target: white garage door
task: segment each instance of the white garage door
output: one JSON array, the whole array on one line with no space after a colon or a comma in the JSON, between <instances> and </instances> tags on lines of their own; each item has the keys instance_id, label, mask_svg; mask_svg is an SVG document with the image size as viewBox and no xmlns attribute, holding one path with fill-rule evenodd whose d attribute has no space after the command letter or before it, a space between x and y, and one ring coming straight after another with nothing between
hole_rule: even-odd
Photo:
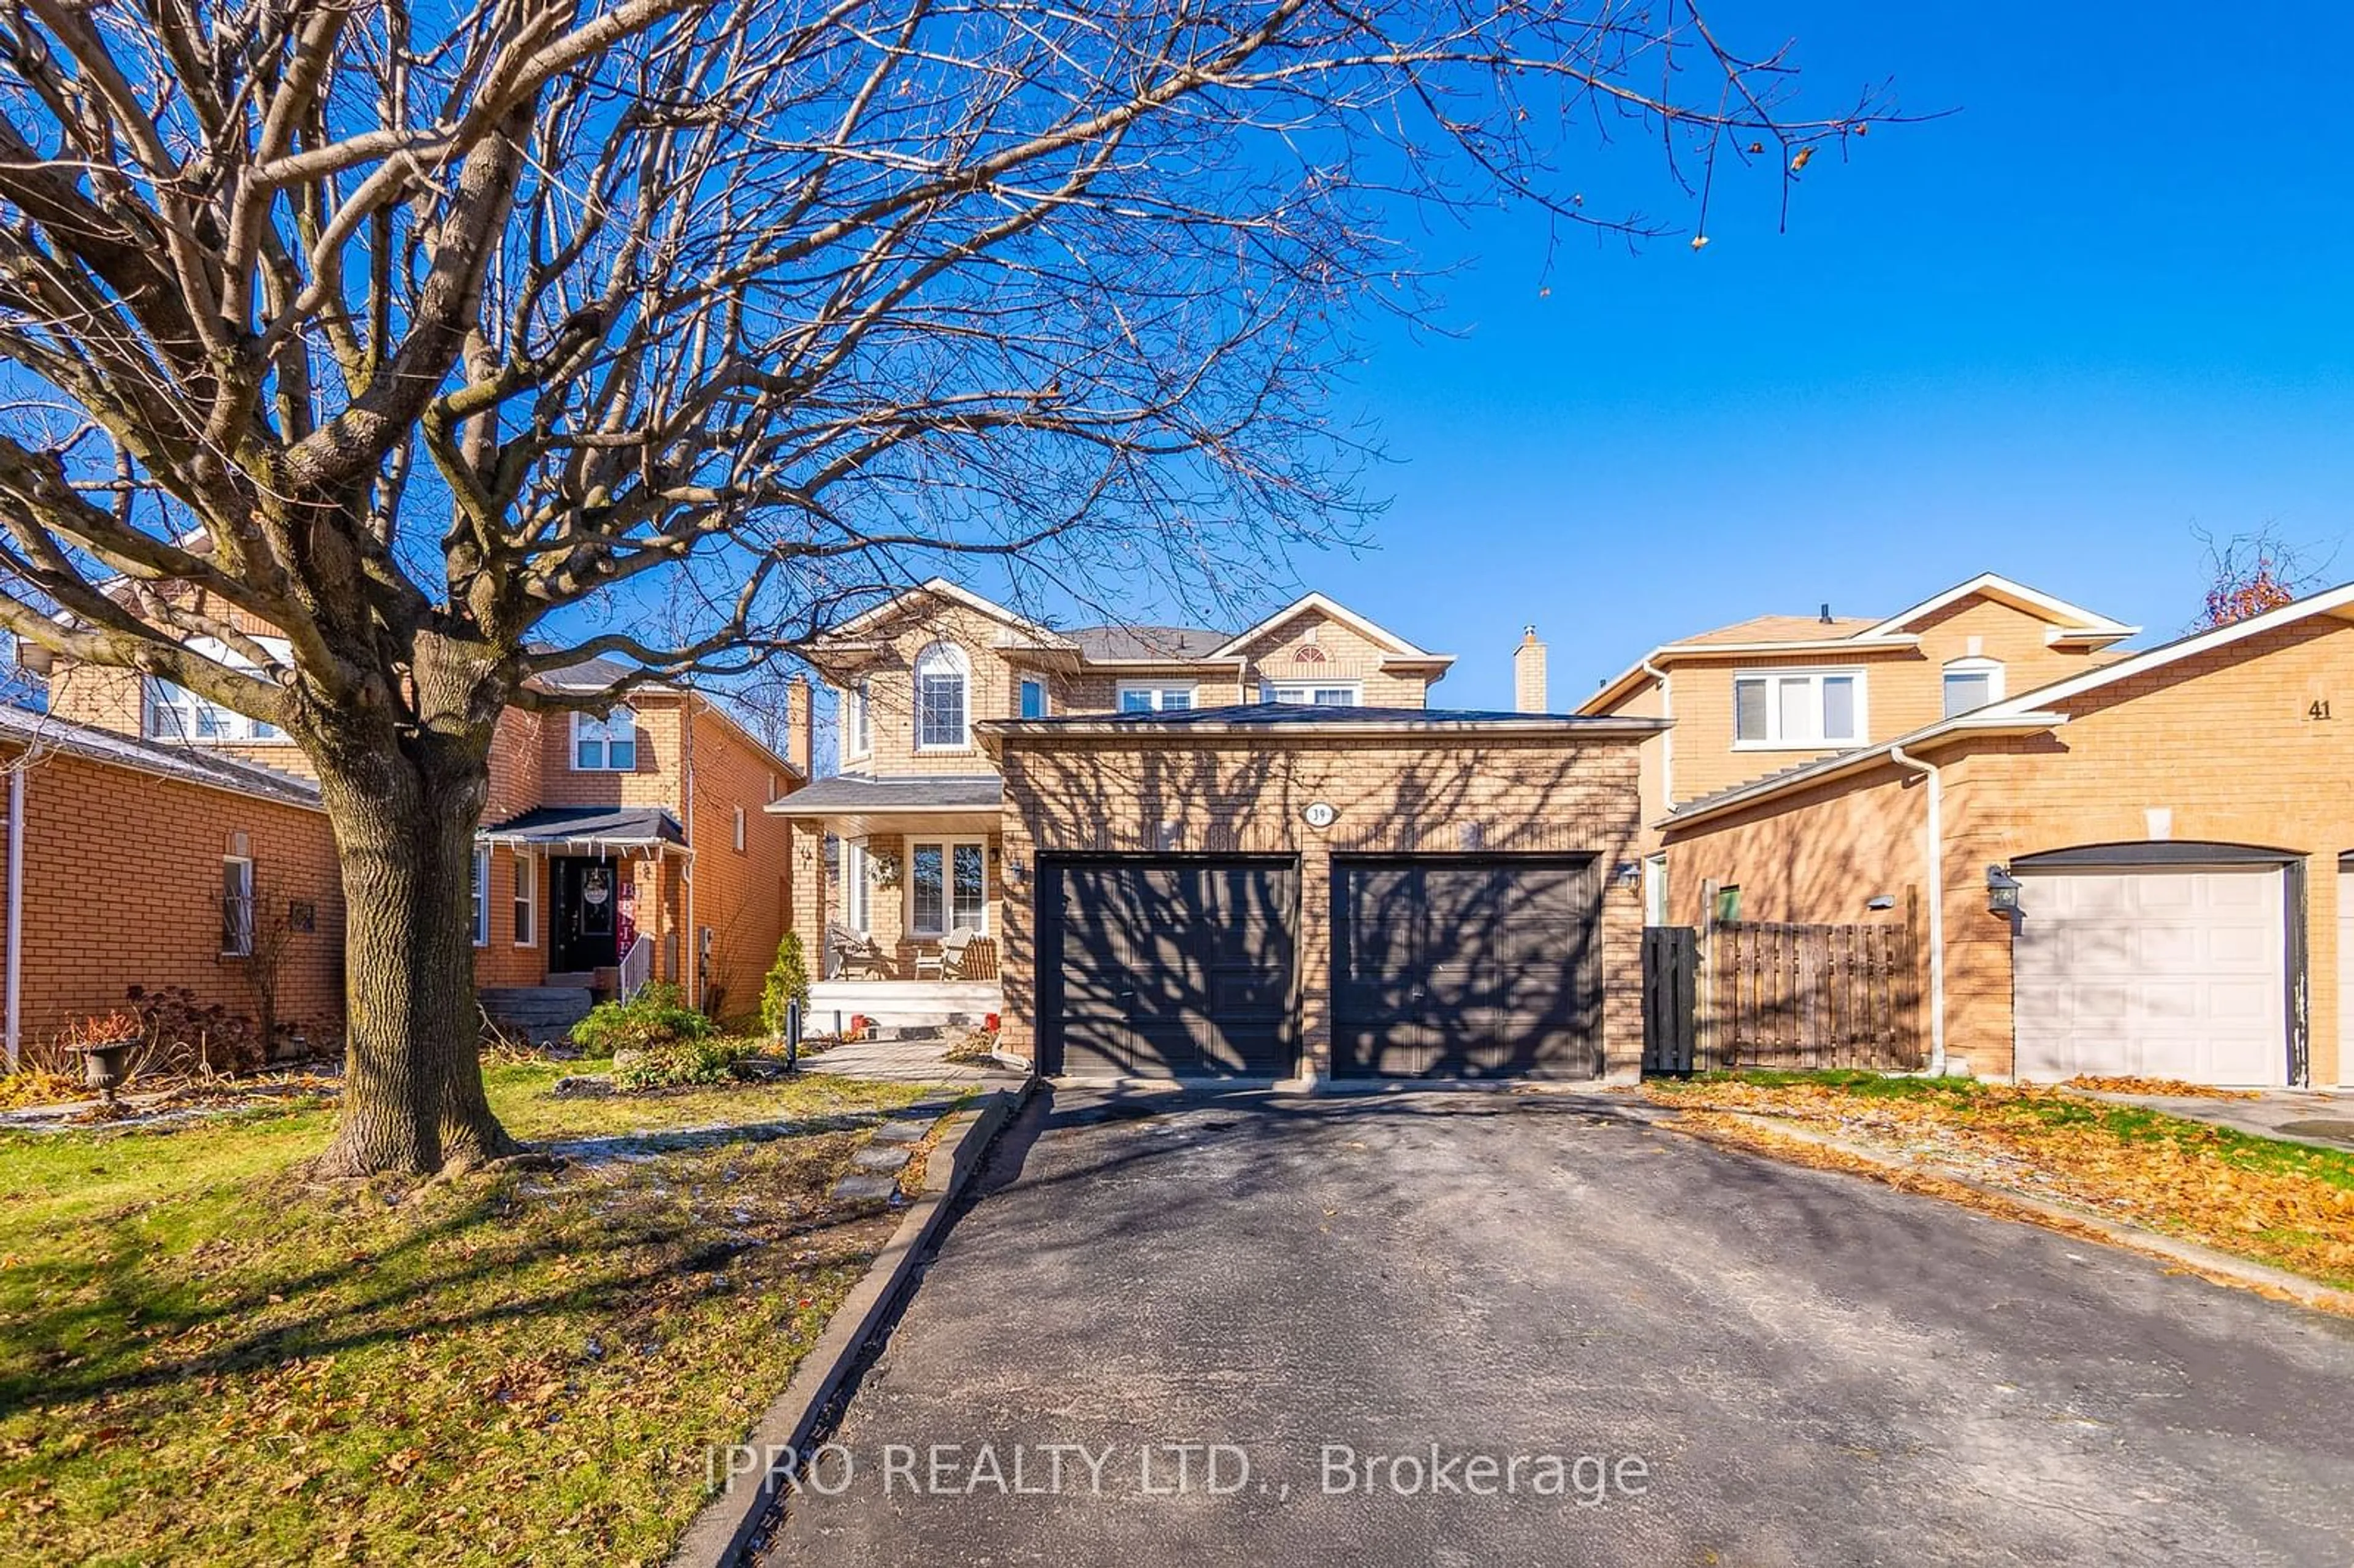
<instances>
[{"instance_id":1,"label":"white garage door","mask_svg":"<svg viewBox=\"0 0 2354 1568\"><path fill-rule=\"evenodd\" d=\"M2340 1044L2338 1076L2341 1086L2354 1086L2354 868L2341 858L2338 886L2338 1006Z\"/></svg>"},{"instance_id":2,"label":"white garage door","mask_svg":"<svg viewBox=\"0 0 2354 1568\"><path fill-rule=\"evenodd\" d=\"M2283 881L2279 867L2244 869L2031 873L2021 868L2020 924L2014 949L2017 1074L2023 1078L2062 1079L2081 1074L2147 1076L2225 1085L2281 1085L2286 1081Z\"/></svg>"}]
</instances>

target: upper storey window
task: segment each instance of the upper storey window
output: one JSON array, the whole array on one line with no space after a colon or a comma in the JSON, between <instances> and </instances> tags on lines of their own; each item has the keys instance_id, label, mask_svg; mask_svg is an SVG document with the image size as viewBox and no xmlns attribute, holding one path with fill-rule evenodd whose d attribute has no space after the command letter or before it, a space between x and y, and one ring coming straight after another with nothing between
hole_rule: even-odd
<instances>
[{"instance_id":1,"label":"upper storey window","mask_svg":"<svg viewBox=\"0 0 2354 1568\"><path fill-rule=\"evenodd\" d=\"M218 705L169 682L150 677L145 683L143 733L150 738L209 742L278 742L286 739L282 732L272 725Z\"/></svg>"},{"instance_id":2,"label":"upper storey window","mask_svg":"<svg viewBox=\"0 0 2354 1568\"><path fill-rule=\"evenodd\" d=\"M1734 683L1734 739L1736 746L1750 747L1816 748L1861 743L1864 736L1864 682L1861 671L1772 671L1736 676Z\"/></svg>"},{"instance_id":3,"label":"upper storey window","mask_svg":"<svg viewBox=\"0 0 2354 1568\"><path fill-rule=\"evenodd\" d=\"M969 746L970 667L963 652L950 643L934 643L917 658L914 675L917 749L963 749Z\"/></svg>"},{"instance_id":4,"label":"upper storey window","mask_svg":"<svg viewBox=\"0 0 2354 1568\"><path fill-rule=\"evenodd\" d=\"M1261 702L1298 705L1355 706L1362 704L1362 689L1356 683L1326 681L1322 682L1283 681L1262 683Z\"/></svg>"},{"instance_id":5,"label":"upper storey window","mask_svg":"<svg viewBox=\"0 0 2354 1568\"><path fill-rule=\"evenodd\" d=\"M226 708L168 681L149 677L142 683L143 705L142 731L149 738L218 743L284 743L288 736L276 726ZM189 651L237 670L255 670L251 661L216 638L198 637L188 640ZM291 660L291 645L284 639L262 637L253 640L282 663Z\"/></svg>"},{"instance_id":6,"label":"upper storey window","mask_svg":"<svg viewBox=\"0 0 2354 1568\"><path fill-rule=\"evenodd\" d=\"M573 715L573 766L575 770L632 772L637 768L637 723L633 711L625 706L615 706L603 719L583 712Z\"/></svg>"},{"instance_id":7,"label":"upper storey window","mask_svg":"<svg viewBox=\"0 0 2354 1568\"><path fill-rule=\"evenodd\" d=\"M842 699L843 742L846 754L855 757L866 756L872 749L870 683L863 678L856 685L843 692Z\"/></svg>"},{"instance_id":8,"label":"upper storey window","mask_svg":"<svg viewBox=\"0 0 2354 1568\"><path fill-rule=\"evenodd\" d=\"M1120 683L1117 694L1119 712L1127 713L1189 711L1194 707L1195 688L1193 684L1165 685L1145 683Z\"/></svg>"},{"instance_id":9,"label":"upper storey window","mask_svg":"<svg viewBox=\"0 0 2354 1568\"><path fill-rule=\"evenodd\" d=\"M2001 700L2004 694L2003 664L1989 659L1973 657L1951 661L1943 669L1943 715L1949 718Z\"/></svg>"}]
</instances>

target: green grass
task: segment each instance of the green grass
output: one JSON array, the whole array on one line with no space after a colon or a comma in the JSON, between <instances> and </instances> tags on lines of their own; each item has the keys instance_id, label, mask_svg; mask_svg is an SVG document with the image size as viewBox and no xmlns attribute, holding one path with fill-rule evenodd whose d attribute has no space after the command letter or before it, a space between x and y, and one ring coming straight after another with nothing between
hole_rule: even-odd
<instances>
[{"instance_id":1,"label":"green grass","mask_svg":"<svg viewBox=\"0 0 2354 1568\"><path fill-rule=\"evenodd\" d=\"M578 1151L559 1171L502 1171L431 1183L304 1184L298 1171L330 1135L332 1109L255 1112L168 1129L0 1135L0 1562L270 1563L332 1558L463 1563L658 1561L704 1497L705 1445L736 1441L777 1391L890 1230L889 1217L832 1205L826 1192L864 1136L843 1118L913 1100L918 1089L821 1079L622 1099L554 1100L555 1077L599 1064L491 1066L493 1101L511 1131Z\"/></svg>"},{"instance_id":2,"label":"green grass","mask_svg":"<svg viewBox=\"0 0 2354 1568\"><path fill-rule=\"evenodd\" d=\"M1646 1086L1666 1104L1682 1100L1695 1109L1758 1110L1838 1121L1847 1136L1872 1139L1878 1132L1901 1139L1928 1129L2029 1161L2062 1191L2111 1214L2174 1233L2338 1287L2354 1290L2354 1152L2269 1138L2136 1106L2043 1088L1980 1084L1969 1080L1893 1077L1865 1072L1755 1072L1702 1075L1687 1081L1652 1080ZM1875 1101L1884 1108L1877 1118L1853 1116Z\"/></svg>"}]
</instances>

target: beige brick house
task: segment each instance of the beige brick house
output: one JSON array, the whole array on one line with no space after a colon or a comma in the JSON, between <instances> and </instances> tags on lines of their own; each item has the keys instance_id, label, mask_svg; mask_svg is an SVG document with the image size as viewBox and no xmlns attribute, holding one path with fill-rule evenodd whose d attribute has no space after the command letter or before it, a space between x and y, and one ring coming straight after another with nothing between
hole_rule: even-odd
<instances>
[{"instance_id":1,"label":"beige brick house","mask_svg":"<svg viewBox=\"0 0 2354 1568\"><path fill-rule=\"evenodd\" d=\"M1675 722L1641 750L1648 906L1654 921L1664 919L1666 885L1658 821L1678 806L1773 772L1909 732L1932 721L2089 669L2114 656L2111 647L2140 630L1995 574L1983 574L1882 618L1834 617L1827 604L1817 616L1767 614L1657 646L1577 705L1578 714L1658 716Z\"/></svg>"},{"instance_id":2,"label":"beige brick house","mask_svg":"<svg viewBox=\"0 0 2354 1568\"><path fill-rule=\"evenodd\" d=\"M839 703L843 771L770 808L793 824L794 921L825 965L814 1009L894 1022L997 1015L1002 1049L1048 1072L1120 1077L1624 1076L1639 1061L1637 751L1658 720L1434 710L1427 692L1453 662L1312 593L1250 628L1049 628L944 581L933 581L849 623L815 656Z\"/></svg>"},{"instance_id":3,"label":"beige brick house","mask_svg":"<svg viewBox=\"0 0 2354 1568\"><path fill-rule=\"evenodd\" d=\"M1820 668L1837 653L1752 666L1752 654L1679 665L1673 678L1678 723L1670 810L1650 812L1666 866L1664 918L1697 926L1733 907L1744 921L1856 922L1901 917L1872 906L1903 888L1918 891L1928 915L1920 976L1936 1049L1982 1073L2042 1078L2118 1073L2246 1085L2338 1085L2354 1076L2354 585L2130 655L2105 647L2113 627L2083 627L2042 607L2047 633L1999 640L1990 620L2007 595L1949 602L1944 611L1985 626L1982 655L2009 666L1991 700L1939 711L1909 696L1840 748L1775 754L1764 778L1745 750L1723 758L1723 688L1734 671ZM1920 668L1952 669L1953 645L1932 646L1924 625ZM1892 664L1858 659L1878 700ZM1884 637L1887 623L1826 638Z\"/></svg>"}]
</instances>

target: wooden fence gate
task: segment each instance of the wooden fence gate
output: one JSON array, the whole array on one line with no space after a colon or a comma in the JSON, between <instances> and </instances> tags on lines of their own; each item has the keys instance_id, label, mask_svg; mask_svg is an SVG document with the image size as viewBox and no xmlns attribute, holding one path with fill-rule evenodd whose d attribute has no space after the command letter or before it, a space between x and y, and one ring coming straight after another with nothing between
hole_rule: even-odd
<instances>
[{"instance_id":1,"label":"wooden fence gate","mask_svg":"<svg viewBox=\"0 0 2354 1568\"><path fill-rule=\"evenodd\" d=\"M1697 982L1699 964L1698 932L1688 927L1654 926L1644 928L1642 952L1644 1044L1643 1073L1683 1075L1694 1070L1697 1042Z\"/></svg>"},{"instance_id":2,"label":"wooden fence gate","mask_svg":"<svg viewBox=\"0 0 2354 1568\"><path fill-rule=\"evenodd\" d=\"M1918 1070L1925 1062L1920 1022L1914 924L1910 908L1903 924L1810 925L1756 922L1721 922L1705 933L1698 1008L1698 1057L1706 1068L1856 1068Z\"/></svg>"}]
</instances>

